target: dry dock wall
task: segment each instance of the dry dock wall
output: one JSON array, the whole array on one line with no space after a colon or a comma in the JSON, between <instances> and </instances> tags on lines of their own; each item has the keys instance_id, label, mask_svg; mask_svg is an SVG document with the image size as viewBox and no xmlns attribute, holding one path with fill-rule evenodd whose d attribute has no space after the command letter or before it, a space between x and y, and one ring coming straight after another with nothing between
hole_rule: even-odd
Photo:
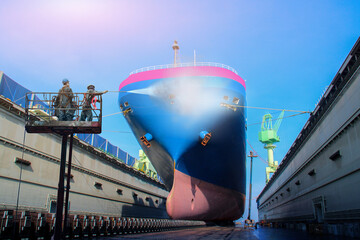
<instances>
[{"instance_id":1,"label":"dry dock wall","mask_svg":"<svg viewBox=\"0 0 360 240\"><path fill-rule=\"evenodd\" d=\"M320 224L321 232L360 237L360 106L360 49L359 39L346 60L322 98L298 137L282 162L279 168L257 199L260 221L276 224L299 224L300 228L309 228L314 224Z\"/></svg>"},{"instance_id":2,"label":"dry dock wall","mask_svg":"<svg viewBox=\"0 0 360 240\"><path fill-rule=\"evenodd\" d=\"M52 213L56 211L56 199L59 175L61 144L61 136L54 134L24 134L24 109L1 96L0 99L0 210L15 209L18 200L19 210L31 210L31 211ZM109 155L74 137L72 174L70 194L70 214L86 214L107 216L168 218L165 208L165 202L168 194L163 185L155 179L151 179L142 173L113 158ZM30 162L28 166L16 162L16 158L20 158ZM19 199L18 194L20 171L21 175L21 181ZM25 141L23 146L24 137Z\"/></svg>"}]
</instances>

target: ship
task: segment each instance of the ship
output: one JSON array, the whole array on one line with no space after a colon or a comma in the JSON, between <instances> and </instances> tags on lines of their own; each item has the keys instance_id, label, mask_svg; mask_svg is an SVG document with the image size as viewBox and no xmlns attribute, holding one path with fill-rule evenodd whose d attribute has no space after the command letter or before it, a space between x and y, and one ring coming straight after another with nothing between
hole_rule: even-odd
<instances>
[{"instance_id":1,"label":"ship","mask_svg":"<svg viewBox=\"0 0 360 240\"><path fill-rule=\"evenodd\" d=\"M175 52L174 64L163 65L143 68L132 72L125 80L120 83L119 90L118 102L125 118L137 140L155 168L169 192L166 203L166 209L169 216L173 219L199 220L211 222L235 221L243 215L245 202L246 166L245 167L246 151L245 139L246 135L246 87L245 82L234 69L223 64L198 62L184 63L176 63L176 49L173 45Z\"/></svg>"}]
</instances>

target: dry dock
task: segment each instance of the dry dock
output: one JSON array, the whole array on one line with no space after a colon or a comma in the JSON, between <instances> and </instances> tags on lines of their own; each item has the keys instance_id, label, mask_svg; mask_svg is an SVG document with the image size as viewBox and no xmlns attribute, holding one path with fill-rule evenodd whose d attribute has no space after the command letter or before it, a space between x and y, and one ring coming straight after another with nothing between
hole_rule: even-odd
<instances>
[{"instance_id":1,"label":"dry dock","mask_svg":"<svg viewBox=\"0 0 360 240\"><path fill-rule=\"evenodd\" d=\"M346 239L350 237L360 237L360 70L360 38L356 43L278 168L257 199L260 223L274 228L262 227L255 229L245 229L241 226L229 227L206 227L204 222L169 220L165 208L168 192L161 182L142 173L109 154L79 138L74 138L73 159L71 177L69 226L67 226L67 238L105 237L109 239L127 238L134 239L317 239ZM15 237L49 239L54 230L56 203L59 173L61 138L58 134L26 134L24 130L25 122L25 110L17 101L18 97L12 98L0 96L0 216L1 223L0 239L11 239ZM14 94L26 90L15 84ZM0 84L5 75L0 71Z\"/></svg>"}]
</instances>

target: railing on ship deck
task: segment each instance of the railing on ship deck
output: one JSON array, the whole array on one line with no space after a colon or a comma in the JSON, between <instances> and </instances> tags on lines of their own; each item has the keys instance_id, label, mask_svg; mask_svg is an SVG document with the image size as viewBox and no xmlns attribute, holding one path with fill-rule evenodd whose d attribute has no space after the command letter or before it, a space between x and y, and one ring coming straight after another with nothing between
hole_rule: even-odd
<instances>
[{"instance_id":1,"label":"railing on ship deck","mask_svg":"<svg viewBox=\"0 0 360 240\"><path fill-rule=\"evenodd\" d=\"M184 67L201 66L206 66L219 67L227 69L237 74L238 74L235 69L231 67L224 64L209 62L189 62L187 63L168 64L164 65L158 65L147 67L141 68L134 71L130 73L130 75L135 74L141 72L153 70L164 69L180 67Z\"/></svg>"}]
</instances>

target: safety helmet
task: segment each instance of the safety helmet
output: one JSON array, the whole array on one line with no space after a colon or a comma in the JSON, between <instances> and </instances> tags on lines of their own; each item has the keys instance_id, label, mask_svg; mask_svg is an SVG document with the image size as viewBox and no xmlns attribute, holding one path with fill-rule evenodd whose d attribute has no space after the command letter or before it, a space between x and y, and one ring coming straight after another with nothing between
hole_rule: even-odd
<instances>
[{"instance_id":1,"label":"safety helmet","mask_svg":"<svg viewBox=\"0 0 360 240\"><path fill-rule=\"evenodd\" d=\"M93 85L88 85L87 89L95 89L95 86Z\"/></svg>"},{"instance_id":2,"label":"safety helmet","mask_svg":"<svg viewBox=\"0 0 360 240\"><path fill-rule=\"evenodd\" d=\"M65 79L62 80L62 82L64 85L69 82L69 80L65 78Z\"/></svg>"}]
</instances>

